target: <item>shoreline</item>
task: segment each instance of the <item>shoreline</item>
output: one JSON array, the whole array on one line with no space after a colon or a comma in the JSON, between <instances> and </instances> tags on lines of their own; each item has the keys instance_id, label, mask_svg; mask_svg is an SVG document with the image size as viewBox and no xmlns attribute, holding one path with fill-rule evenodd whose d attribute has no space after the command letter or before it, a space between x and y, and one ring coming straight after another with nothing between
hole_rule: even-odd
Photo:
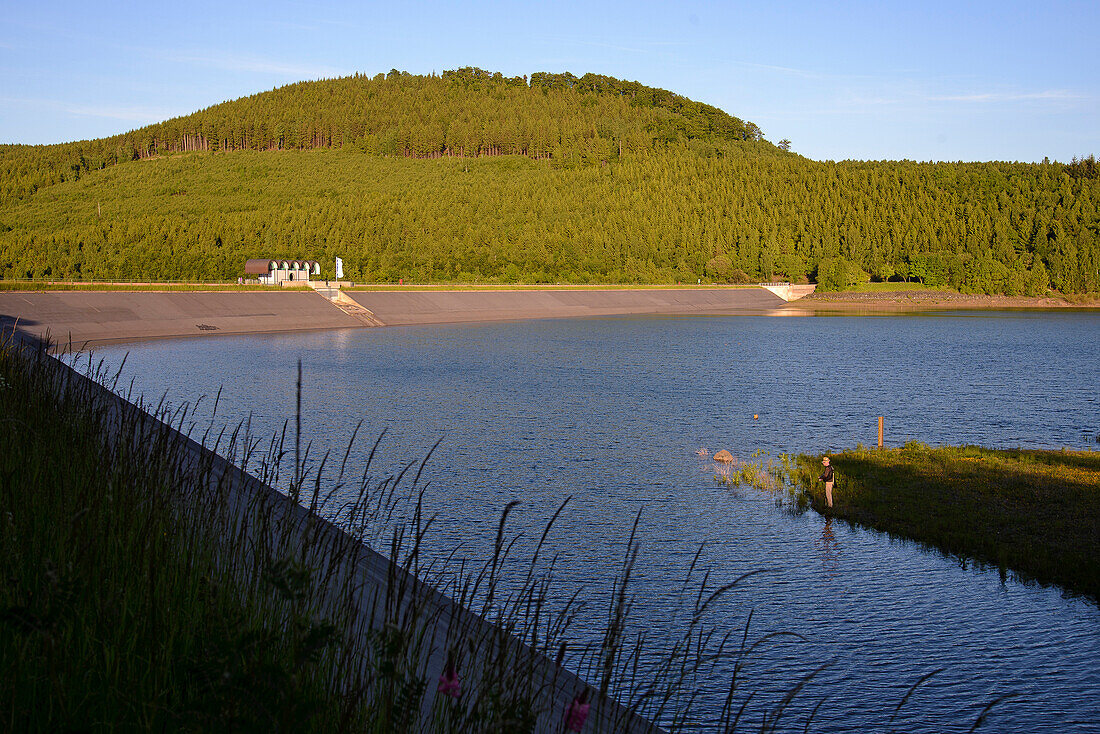
<instances>
[{"instance_id":1,"label":"shoreline","mask_svg":"<svg viewBox=\"0 0 1100 734\"><path fill-rule=\"evenodd\" d=\"M59 567L65 606L61 621L47 628L60 642L56 650L26 639L37 627L4 636L4 651L11 659L5 705L28 730L66 729L65 722L86 720L85 706L47 706L61 694L117 707L119 729L162 730L196 713L195 701L212 689L195 681L195 670L227 671L218 693L218 706L255 706L255 697L245 685L257 680L278 693L278 720L296 731L320 719L324 732L363 719L367 730L392 731L390 712L382 704L389 689L365 684L378 664L377 631L399 630L391 660L405 661L412 680L430 681L456 665L464 677L464 701L521 693L539 731L553 731L581 690L587 694L597 729L646 734L662 731L637 712L638 704L619 701L549 656L559 640L549 636L541 647L512 633L526 622L521 604L499 622L489 621L470 595L455 597L416 577L418 551L396 544L392 559L370 548L349 525L372 512L361 497L343 525L304 493L276 489L280 466L289 452L260 450L249 473L236 463L257 456L255 445L239 446L235 432L218 454L201 436L181 432L186 413L129 401L83 373L23 343L18 334L0 352L13 395L3 403L4 421L21 424L4 468L19 492L5 492L6 531L27 555L8 558L6 602L34 623L56 596L27 607L13 606ZM442 690L427 684L413 690L414 730L426 730ZM111 657L122 661L97 677L83 674ZM102 587L130 613L123 615L98 597ZM336 646L339 656L302 655L309 644L318 652ZM262 656L240 648L257 638L265 648ZM166 699L165 686L183 694ZM40 682L55 676L53 687Z\"/></svg>"},{"instance_id":2,"label":"shoreline","mask_svg":"<svg viewBox=\"0 0 1100 734\"><path fill-rule=\"evenodd\" d=\"M0 328L6 331L15 328L22 334L38 342L51 341L53 351L82 351L90 346L181 337L272 333L307 330L363 327L362 321L335 307L325 298L312 291L287 289L264 292L86 291L12 292L0 293Z\"/></svg>"},{"instance_id":3,"label":"shoreline","mask_svg":"<svg viewBox=\"0 0 1100 734\"><path fill-rule=\"evenodd\" d=\"M235 292L95 291L0 292L0 328L15 329L37 341L52 339L56 347L82 350L91 346L181 337L255 334L370 327L641 315L753 315L776 313L787 301L760 287L680 289L548 290L417 290L323 291L335 300L314 290L280 289Z\"/></svg>"},{"instance_id":4,"label":"shoreline","mask_svg":"<svg viewBox=\"0 0 1100 734\"><path fill-rule=\"evenodd\" d=\"M919 289L921 290L870 292L849 291L833 292L818 292L787 304L783 309L791 315L848 315L935 312L950 311L1055 311L1072 310L1091 311L1100 309L1100 298L1094 298L1075 303L1062 298L971 294Z\"/></svg>"},{"instance_id":5,"label":"shoreline","mask_svg":"<svg viewBox=\"0 0 1100 734\"><path fill-rule=\"evenodd\" d=\"M1005 573L1011 572L1021 581L1056 586L1100 604L1100 534L1100 453L1092 450L992 449L972 445L931 447L913 441L895 449L854 448L830 454L839 479L834 490L834 505L826 508L818 455L796 455L789 477L803 503L823 515L918 542L952 556L972 560Z\"/></svg>"},{"instance_id":6,"label":"shoreline","mask_svg":"<svg viewBox=\"0 0 1100 734\"><path fill-rule=\"evenodd\" d=\"M971 295L932 290L816 293L788 302L760 286L599 287L553 286L462 289L445 286L410 285L341 290L337 303L310 289L175 291L138 290L0 291L0 328L18 328L24 334L42 342L48 333L57 348L82 350L91 346L198 336L265 334L372 327L619 316L756 315L783 316L865 316L948 311L1097 311L1100 298L1074 303L1064 299Z\"/></svg>"}]
</instances>

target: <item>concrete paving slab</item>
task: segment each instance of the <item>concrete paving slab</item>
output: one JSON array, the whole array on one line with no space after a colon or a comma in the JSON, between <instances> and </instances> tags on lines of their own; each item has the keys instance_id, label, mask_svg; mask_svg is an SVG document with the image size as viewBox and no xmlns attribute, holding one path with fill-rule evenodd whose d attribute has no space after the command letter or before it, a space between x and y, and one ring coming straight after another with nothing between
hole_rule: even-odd
<instances>
[{"instance_id":1,"label":"concrete paving slab","mask_svg":"<svg viewBox=\"0 0 1100 734\"><path fill-rule=\"evenodd\" d=\"M66 344L71 340L74 348L98 344L158 338L226 334L262 333L305 330L362 327L363 322L345 313L315 292L255 291L226 293L206 292L125 292L54 291L50 292L0 292L0 327L8 328L17 323L21 331L41 339L48 332L55 343Z\"/></svg>"},{"instance_id":2,"label":"concrete paving slab","mask_svg":"<svg viewBox=\"0 0 1100 734\"><path fill-rule=\"evenodd\" d=\"M762 288L737 289L573 290L459 291L415 291L411 290L355 291L344 292L386 325L399 325L550 318L567 318L633 314L680 315L698 314L725 315L769 313L786 304L783 299Z\"/></svg>"}]
</instances>

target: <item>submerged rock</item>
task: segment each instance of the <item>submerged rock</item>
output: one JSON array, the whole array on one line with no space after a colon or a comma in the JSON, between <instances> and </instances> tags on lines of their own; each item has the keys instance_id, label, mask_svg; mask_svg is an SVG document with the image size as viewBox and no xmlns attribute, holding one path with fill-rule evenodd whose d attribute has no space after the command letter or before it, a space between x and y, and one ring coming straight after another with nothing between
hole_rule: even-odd
<instances>
[{"instance_id":1,"label":"submerged rock","mask_svg":"<svg viewBox=\"0 0 1100 734\"><path fill-rule=\"evenodd\" d=\"M714 455L713 460L717 462L727 463L731 463L734 461L734 457L732 455L729 451L723 449L719 451Z\"/></svg>"}]
</instances>

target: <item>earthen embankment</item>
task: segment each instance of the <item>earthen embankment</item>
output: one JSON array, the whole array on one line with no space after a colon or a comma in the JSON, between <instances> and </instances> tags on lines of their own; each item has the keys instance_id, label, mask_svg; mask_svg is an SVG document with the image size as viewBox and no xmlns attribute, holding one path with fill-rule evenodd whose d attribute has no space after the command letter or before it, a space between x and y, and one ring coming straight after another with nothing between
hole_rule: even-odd
<instances>
[{"instance_id":1,"label":"earthen embankment","mask_svg":"<svg viewBox=\"0 0 1100 734\"><path fill-rule=\"evenodd\" d=\"M720 315L772 313L785 304L783 299L762 288L718 288L708 289L539 290L482 290L460 291L391 290L342 292L338 304L313 291L184 292L66 291L0 293L0 327L10 328L17 324L21 332L41 339L48 333L54 343L79 349L106 343L173 337L227 334L247 334L360 327L626 315Z\"/></svg>"},{"instance_id":2,"label":"earthen embankment","mask_svg":"<svg viewBox=\"0 0 1100 734\"><path fill-rule=\"evenodd\" d=\"M54 343L78 348L105 343L183 336L258 333L360 327L364 323L335 307L325 298L311 291L295 292L273 290L269 292L131 292L117 291L95 292L80 291L14 292L0 293L0 327L9 328L16 324L22 332L40 338L48 333Z\"/></svg>"},{"instance_id":3,"label":"earthen embankment","mask_svg":"<svg viewBox=\"0 0 1100 734\"><path fill-rule=\"evenodd\" d=\"M431 291L418 290L352 291L346 294L386 325L400 325L556 318L575 318L618 315L725 315L770 313L786 303L783 299L761 288L717 288L711 289L534 290Z\"/></svg>"}]
</instances>

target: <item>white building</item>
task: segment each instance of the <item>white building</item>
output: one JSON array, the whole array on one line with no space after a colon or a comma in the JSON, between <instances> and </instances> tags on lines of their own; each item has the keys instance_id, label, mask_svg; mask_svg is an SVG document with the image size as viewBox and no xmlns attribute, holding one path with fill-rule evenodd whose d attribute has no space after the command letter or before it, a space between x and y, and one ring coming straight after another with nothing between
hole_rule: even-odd
<instances>
[{"instance_id":1,"label":"white building","mask_svg":"<svg viewBox=\"0 0 1100 734\"><path fill-rule=\"evenodd\" d=\"M311 275L320 276L320 262L309 260L286 260L248 259L245 265L245 273L249 276L255 276L261 283L271 285L279 285L285 282L299 282L308 283Z\"/></svg>"}]
</instances>

